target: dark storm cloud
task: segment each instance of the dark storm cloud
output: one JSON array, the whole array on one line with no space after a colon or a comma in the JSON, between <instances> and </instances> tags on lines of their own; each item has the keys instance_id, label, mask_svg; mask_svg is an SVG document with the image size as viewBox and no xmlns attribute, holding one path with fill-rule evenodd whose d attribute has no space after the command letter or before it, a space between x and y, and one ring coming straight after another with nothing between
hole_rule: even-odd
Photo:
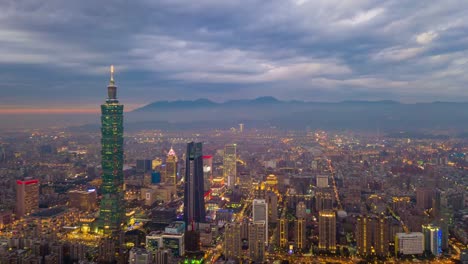
<instances>
[{"instance_id":1,"label":"dark storm cloud","mask_svg":"<svg viewBox=\"0 0 468 264\"><path fill-rule=\"evenodd\" d=\"M468 4L464 1L367 1L309 0L233 1L201 0L124 1L63 1L59 0L39 1L6 1L0 2L0 103L4 105L19 105L23 103L60 101L67 105L87 102L91 105L104 97L108 64L116 64L120 94L127 102L144 103L155 100L205 97L221 100L269 95L290 99L322 100L333 101L351 99L388 99L408 101L455 100L468 100L468 94L465 90L468 40Z\"/></svg>"}]
</instances>

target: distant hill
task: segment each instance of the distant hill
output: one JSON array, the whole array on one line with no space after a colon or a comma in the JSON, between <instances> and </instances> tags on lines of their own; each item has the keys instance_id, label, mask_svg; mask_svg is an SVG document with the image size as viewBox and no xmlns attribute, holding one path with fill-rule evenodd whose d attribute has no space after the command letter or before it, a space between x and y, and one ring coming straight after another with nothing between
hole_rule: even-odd
<instances>
[{"instance_id":1,"label":"distant hill","mask_svg":"<svg viewBox=\"0 0 468 264\"><path fill-rule=\"evenodd\" d=\"M178 101L160 101L154 102L140 108L134 110L133 112L144 112L160 110L167 110L192 109L207 108L226 107L249 106L261 105L270 104L281 104L285 102L280 101L273 97L261 97L251 100L233 100L222 103L218 103L211 101L207 99L199 99L192 101L176 100Z\"/></svg>"},{"instance_id":2,"label":"distant hill","mask_svg":"<svg viewBox=\"0 0 468 264\"><path fill-rule=\"evenodd\" d=\"M284 101L271 97L260 97L255 99L245 100L233 100L220 103L214 102L207 99L199 99L192 101L160 101L152 103L126 114L128 122L143 122L147 121L156 122L167 122L171 124L196 124L197 128L203 124L216 127L218 125L235 126L238 122L295 129L306 128L366 130L398 131L403 130L468 130L468 103L439 102L406 104L395 101L386 100L380 101L346 101L333 103L325 102L310 102L297 100L291 101Z\"/></svg>"}]
</instances>

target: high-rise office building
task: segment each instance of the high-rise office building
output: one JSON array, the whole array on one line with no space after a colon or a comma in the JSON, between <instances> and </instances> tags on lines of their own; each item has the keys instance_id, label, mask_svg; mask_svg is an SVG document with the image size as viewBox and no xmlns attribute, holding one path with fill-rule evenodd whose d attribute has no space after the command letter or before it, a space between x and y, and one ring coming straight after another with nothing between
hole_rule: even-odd
<instances>
[{"instance_id":1,"label":"high-rise office building","mask_svg":"<svg viewBox=\"0 0 468 264\"><path fill-rule=\"evenodd\" d=\"M430 224L426 225L422 225L422 232L424 236L424 247L425 251L429 252L435 256L439 256L442 252L442 230L437 226Z\"/></svg>"},{"instance_id":2,"label":"high-rise office building","mask_svg":"<svg viewBox=\"0 0 468 264\"><path fill-rule=\"evenodd\" d=\"M319 249L332 252L335 252L336 248L336 216L334 211L330 210L319 211Z\"/></svg>"},{"instance_id":3,"label":"high-rise office building","mask_svg":"<svg viewBox=\"0 0 468 264\"><path fill-rule=\"evenodd\" d=\"M389 224L386 217L382 216L358 216L357 221L356 231L357 251L361 256L370 255L374 255L385 256L388 254L389 238Z\"/></svg>"},{"instance_id":4,"label":"high-rise office building","mask_svg":"<svg viewBox=\"0 0 468 264\"><path fill-rule=\"evenodd\" d=\"M16 213L17 217L23 217L23 216L31 213L39 208L39 184L38 180L33 179L23 180L17 180L16 183L17 198L16 201Z\"/></svg>"},{"instance_id":5,"label":"high-rise office building","mask_svg":"<svg viewBox=\"0 0 468 264\"><path fill-rule=\"evenodd\" d=\"M166 168L165 177L165 182L171 184L176 184L177 182L177 164L178 160L175 152L172 147L171 148L167 155L166 161L166 165L165 170Z\"/></svg>"},{"instance_id":6,"label":"high-rise office building","mask_svg":"<svg viewBox=\"0 0 468 264\"><path fill-rule=\"evenodd\" d=\"M236 259L240 257L242 252L241 253L242 247L241 230L242 230L244 223L240 223L236 222L237 223L230 223L226 224L225 231L224 254L227 259Z\"/></svg>"},{"instance_id":7,"label":"high-rise office building","mask_svg":"<svg viewBox=\"0 0 468 264\"><path fill-rule=\"evenodd\" d=\"M267 191L265 197L267 202L268 210L268 222L271 223L277 223L278 217L278 196L272 191Z\"/></svg>"},{"instance_id":8,"label":"high-rise office building","mask_svg":"<svg viewBox=\"0 0 468 264\"><path fill-rule=\"evenodd\" d=\"M249 223L249 236L248 240L249 244L249 252L250 258L254 261L258 263L263 263L264 259L265 249L265 235L266 225L265 221L260 221L256 222L253 222Z\"/></svg>"},{"instance_id":9,"label":"high-rise office building","mask_svg":"<svg viewBox=\"0 0 468 264\"><path fill-rule=\"evenodd\" d=\"M227 184L228 187L232 187L237 184L237 175L236 164L237 160L236 151L236 144L227 144L229 145L225 145L224 151L223 166L223 175Z\"/></svg>"},{"instance_id":10,"label":"high-rise office building","mask_svg":"<svg viewBox=\"0 0 468 264\"><path fill-rule=\"evenodd\" d=\"M102 147L101 151L102 177L102 186L101 184L102 199L100 205L100 212L98 225L100 230L108 234L120 230L123 222L125 213L123 182L123 110L124 106L117 101L117 88L115 84L113 73L113 66L111 66L111 78L108 87L108 97L105 104L101 105L101 130L102 136L101 141Z\"/></svg>"},{"instance_id":11,"label":"high-rise office building","mask_svg":"<svg viewBox=\"0 0 468 264\"><path fill-rule=\"evenodd\" d=\"M296 247L298 250L302 250L305 249L306 245L306 222L304 218L300 218L295 220L295 241Z\"/></svg>"},{"instance_id":12,"label":"high-rise office building","mask_svg":"<svg viewBox=\"0 0 468 264\"><path fill-rule=\"evenodd\" d=\"M205 217L204 190L203 166L202 143L196 143L192 142L187 144L186 165L184 197L184 220L188 229L194 226L192 224L205 222Z\"/></svg>"},{"instance_id":13,"label":"high-rise office building","mask_svg":"<svg viewBox=\"0 0 468 264\"><path fill-rule=\"evenodd\" d=\"M259 222L264 222L265 224L265 232L263 233L265 236L264 240L268 245L268 205L264 199L254 199L253 202L252 212L253 214L253 221L254 223Z\"/></svg>"}]
</instances>

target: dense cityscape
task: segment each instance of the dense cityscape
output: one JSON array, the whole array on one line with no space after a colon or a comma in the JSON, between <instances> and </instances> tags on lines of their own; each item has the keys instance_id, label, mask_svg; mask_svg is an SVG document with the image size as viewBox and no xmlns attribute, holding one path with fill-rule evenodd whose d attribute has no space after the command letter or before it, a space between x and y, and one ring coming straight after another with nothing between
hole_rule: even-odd
<instances>
[{"instance_id":1,"label":"dense cityscape","mask_svg":"<svg viewBox=\"0 0 468 264\"><path fill-rule=\"evenodd\" d=\"M111 66L111 76L107 89L107 97L101 107L101 130L94 133L52 128L4 132L0 137L0 231L0 264L123 263L137 264L200 263L387 263L416 262L445 263L465 263L468 258L468 153L468 141L464 139L425 139L366 133L311 130L293 131L273 127L261 129L234 123L231 128L196 131L143 130L136 132L125 132L124 106L117 98L117 88Z\"/></svg>"}]
</instances>

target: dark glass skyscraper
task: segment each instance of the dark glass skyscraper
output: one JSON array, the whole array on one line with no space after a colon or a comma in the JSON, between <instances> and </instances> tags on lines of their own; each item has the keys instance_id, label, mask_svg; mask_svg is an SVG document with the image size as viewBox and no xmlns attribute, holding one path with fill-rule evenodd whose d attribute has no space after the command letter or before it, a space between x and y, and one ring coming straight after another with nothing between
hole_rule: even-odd
<instances>
[{"instance_id":1,"label":"dark glass skyscraper","mask_svg":"<svg viewBox=\"0 0 468 264\"><path fill-rule=\"evenodd\" d=\"M101 187L102 195L98 225L100 230L107 234L120 230L122 225L125 213L123 182L123 106L117 99L117 88L114 81L113 74L113 66L111 66L111 78L108 87L108 97L105 104L101 105L101 129L102 137L101 141L102 147L101 153L102 163L102 183Z\"/></svg>"},{"instance_id":2,"label":"dark glass skyscraper","mask_svg":"<svg viewBox=\"0 0 468 264\"><path fill-rule=\"evenodd\" d=\"M197 143L191 142L187 144L186 167L184 197L184 220L188 228L194 223L198 223L205 222L204 186L203 171L203 166L202 143Z\"/></svg>"}]
</instances>

